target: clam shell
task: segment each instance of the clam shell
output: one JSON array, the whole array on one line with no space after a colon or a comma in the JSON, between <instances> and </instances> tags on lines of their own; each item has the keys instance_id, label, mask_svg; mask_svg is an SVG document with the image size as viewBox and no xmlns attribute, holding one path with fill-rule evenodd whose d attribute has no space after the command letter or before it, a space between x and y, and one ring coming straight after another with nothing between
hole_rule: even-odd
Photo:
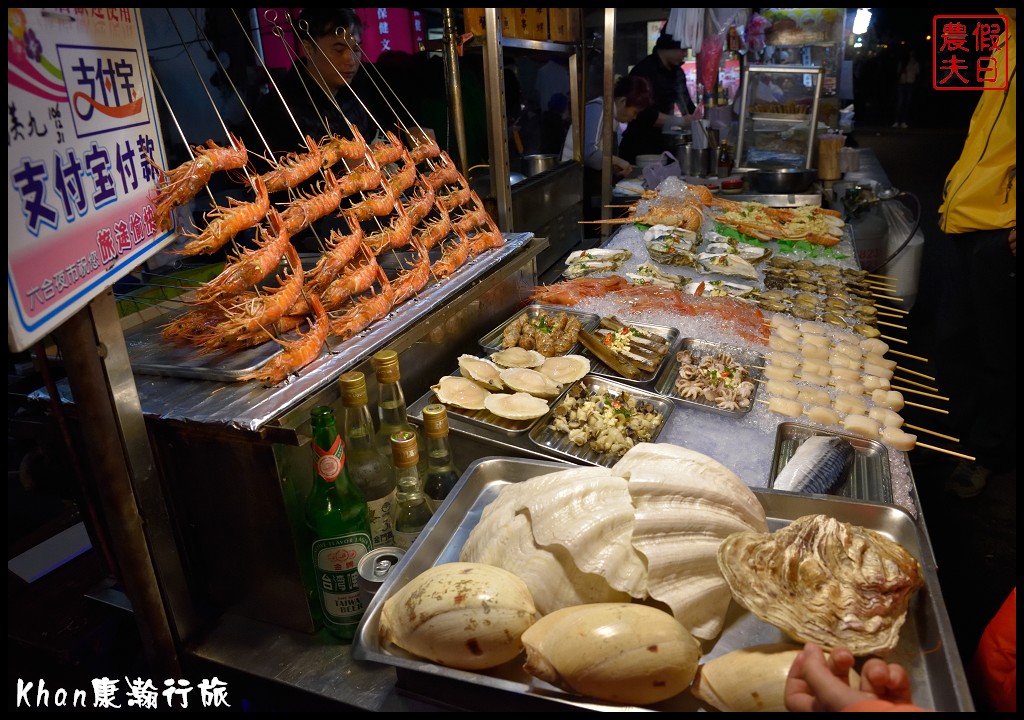
<instances>
[{"instance_id":1,"label":"clam shell","mask_svg":"<svg viewBox=\"0 0 1024 720\"><path fill-rule=\"evenodd\" d=\"M566 548L556 544L540 545L534 539L529 513L523 511L529 497L535 493L536 486L528 481L505 486L494 500L485 507L478 522L464 544L460 554L460 561L485 563L504 568L521 578L530 590L538 611L543 615L565 607L602 602L629 602L629 594L613 589L601 575L581 571ZM567 485L578 481L596 484L621 485L621 479L611 477L609 469L602 467L578 467L546 475L549 483Z\"/></svg>"},{"instance_id":2,"label":"clam shell","mask_svg":"<svg viewBox=\"0 0 1024 720\"><path fill-rule=\"evenodd\" d=\"M484 398L484 407L495 415L508 419L517 420L535 419L544 415L550 409L546 400L524 392L514 393L492 393Z\"/></svg>"},{"instance_id":3,"label":"clam shell","mask_svg":"<svg viewBox=\"0 0 1024 720\"><path fill-rule=\"evenodd\" d=\"M459 370L463 375L493 390L501 390L505 387L500 378L501 368L488 359L477 357L463 353L458 359Z\"/></svg>"},{"instance_id":4,"label":"clam shell","mask_svg":"<svg viewBox=\"0 0 1024 720\"><path fill-rule=\"evenodd\" d=\"M924 584L918 561L901 545L875 531L823 515L808 515L773 533L741 532L728 536L718 549L718 563L736 601L766 622L775 625L797 641L817 643L828 650L845 645L855 655L885 654L896 648L912 595Z\"/></svg>"},{"instance_id":5,"label":"clam shell","mask_svg":"<svg viewBox=\"0 0 1024 720\"><path fill-rule=\"evenodd\" d=\"M555 397L560 393L562 386L547 376L534 369L526 368L507 368L500 371L500 379L503 384L515 392L524 392L540 398L548 398Z\"/></svg>"},{"instance_id":6,"label":"clam shell","mask_svg":"<svg viewBox=\"0 0 1024 720\"><path fill-rule=\"evenodd\" d=\"M486 398L492 394L483 387L470 379L458 376L444 376L432 388L439 401L447 405L452 405L463 409L476 410L484 409Z\"/></svg>"},{"instance_id":7,"label":"clam shell","mask_svg":"<svg viewBox=\"0 0 1024 720\"><path fill-rule=\"evenodd\" d=\"M688 688L696 672L701 653L699 642L674 618L661 610L640 604L620 603L599 603L562 609L541 618L523 633L521 638L526 652L525 671L562 689L602 700L630 705L647 705L671 698Z\"/></svg>"},{"instance_id":8,"label":"clam shell","mask_svg":"<svg viewBox=\"0 0 1024 720\"><path fill-rule=\"evenodd\" d=\"M520 367L525 368L535 368L540 366L546 360L545 356L534 350L528 350L518 347L511 347L494 353L489 356L491 361L504 368Z\"/></svg>"},{"instance_id":9,"label":"clam shell","mask_svg":"<svg viewBox=\"0 0 1024 720\"><path fill-rule=\"evenodd\" d=\"M747 647L732 651L701 664L691 687L694 696L718 710L725 712L787 712L784 700L785 683L792 664L802 649L802 645L787 643L776 643ZM859 687L859 674L850 669L850 687Z\"/></svg>"},{"instance_id":10,"label":"clam shell","mask_svg":"<svg viewBox=\"0 0 1024 720\"><path fill-rule=\"evenodd\" d=\"M590 372L591 364L589 359L581 355L571 354L546 358L543 364L538 367L537 371L546 376L556 383L564 385L580 380Z\"/></svg>"}]
</instances>

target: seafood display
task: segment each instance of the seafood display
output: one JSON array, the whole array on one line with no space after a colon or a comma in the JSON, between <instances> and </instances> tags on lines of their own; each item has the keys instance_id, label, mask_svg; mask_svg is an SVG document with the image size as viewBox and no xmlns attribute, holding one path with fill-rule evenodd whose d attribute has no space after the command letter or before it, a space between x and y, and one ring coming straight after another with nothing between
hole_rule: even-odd
<instances>
[{"instance_id":1,"label":"seafood display","mask_svg":"<svg viewBox=\"0 0 1024 720\"><path fill-rule=\"evenodd\" d=\"M855 454L853 446L843 438L835 436L812 436L803 442L774 480L772 487L778 490L826 494L830 493L844 481Z\"/></svg>"},{"instance_id":2,"label":"seafood display","mask_svg":"<svg viewBox=\"0 0 1024 720\"><path fill-rule=\"evenodd\" d=\"M737 603L777 627L799 642L814 642L828 649L844 645L855 655L886 654L896 647L913 594L924 585L919 563L904 547L876 531L822 515L808 515L773 533L741 532L728 536L718 547L718 563Z\"/></svg>"},{"instance_id":3,"label":"seafood display","mask_svg":"<svg viewBox=\"0 0 1024 720\"><path fill-rule=\"evenodd\" d=\"M549 313L541 311L534 314L524 313L518 316L503 329L501 335L501 348L519 347L528 350L534 350L546 357L566 353L576 344L582 323L578 315L561 312Z\"/></svg>"},{"instance_id":4,"label":"seafood display","mask_svg":"<svg viewBox=\"0 0 1024 720\"><path fill-rule=\"evenodd\" d=\"M644 400L630 396L627 392L612 394L607 392L591 393L584 385L577 384L570 388L563 398L552 410L550 421L547 427L553 432L566 434L571 442L579 446L586 446L599 453L621 456L638 443L650 442L663 422L663 415Z\"/></svg>"},{"instance_id":5,"label":"seafood display","mask_svg":"<svg viewBox=\"0 0 1024 720\"><path fill-rule=\"evenodd\" d=\"M623 263L632 257L632 253L627 250L598 249L572 251L565 259L566 267L562 275L567 279L571 279L599 273L616 271Z\"/></svg>"}]
</instances>

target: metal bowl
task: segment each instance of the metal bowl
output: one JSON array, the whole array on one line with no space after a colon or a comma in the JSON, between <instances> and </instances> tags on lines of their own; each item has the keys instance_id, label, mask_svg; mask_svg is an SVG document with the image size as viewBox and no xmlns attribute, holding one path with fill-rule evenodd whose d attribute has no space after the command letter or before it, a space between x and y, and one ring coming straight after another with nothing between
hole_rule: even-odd
<instances>
[{"instance_id":1,"label":"metal bowl","mask_svg":"<svg viewBox=\"0 0 1024 720\"><path fill-rule=\"evenodd\" d=\"M755 170L748 173L748 178L752 187L758 192L768 194L791 194L803 192L813 183L816 177L816 169L791 168L784 168Z\"/></svg>"}]
</instances>

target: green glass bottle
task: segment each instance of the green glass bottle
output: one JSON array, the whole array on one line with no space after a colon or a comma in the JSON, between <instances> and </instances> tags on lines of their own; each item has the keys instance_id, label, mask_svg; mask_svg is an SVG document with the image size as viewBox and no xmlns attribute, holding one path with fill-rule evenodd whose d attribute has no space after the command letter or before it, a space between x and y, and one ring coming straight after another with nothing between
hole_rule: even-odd
<instances>
[{"instance_id":1,"label":"green glass bottle","mask_svg":"<svg viewBox=\"0 0 1024 720\"><path fill-rule=\"evenodd\" d=\"M397 486L397 502L395 503L394 530L395 543L397 547L408 550L432 516L432 511L424 495L417 470L418 452L415 435L407 431L400 431L392 435L391 439Z\"/></svg>"},{"instance_id":2,"label":"green glass bottle","mask_svg":"<svg viewBox=\"0 0 1024 720\"><path fill-rule=\"evenodd\" d=\"M343 374L340 379L340 385L342 405L341 428L347 456L346 465L353 480L363 492L369 509L372 543L374 548L395 546L391 516L396 494L394 470L390 452L386 455L382 454L376 445L373 420L369 407L365 377L362 372L352 371Z\"/></svg>"},{"instance_id":3,"label":"green glass bottle","mask_svg":"<svg viewBox=\"0 0 1024 720\"><path fill-rule=\"evenodd\" d=\"M312 410L312 446L315 464L313 487L306 503L306 522L312 538L312 555L316 597L324 626L334 636L345 643L352 640L364 610L359 592L358 561L372 549L368 511L365 497L350 477L347 469L344 443L338 431L332 408L320 405Z\"/></svg>"},{"instance_id":4,"label":"green glass bottle","mask_svg":"<svg viewBox=\"0 0 1024 720\"><path fill-rule=\"evenodd\" d=\"M413 433L416 438L419 456L418 469L421 480L426 477L426 454L423 436L409 423L406 403L400 381L400 372L398 354L392 350L383 350L373 354L372 361L378 386L378 409L379 427L376 438L378 447L384 456L391 456L391 436L397 432L404 431Z\"/></svg>"},{"instance_id":5,"label":"green glass bottle","mask_svg":"<svg viewBox=\"0 0 1024 720\"><path fill-rule=\"evenodd\" d=\"M423 433L426 439L427 451L427 472L424 484L424 493L432 512L436 512L440 505L460 478L462 474L454 462L449 441L449 430L446 407L442 404L436 403L423 407Z\"/></svg>"}]
</instances>

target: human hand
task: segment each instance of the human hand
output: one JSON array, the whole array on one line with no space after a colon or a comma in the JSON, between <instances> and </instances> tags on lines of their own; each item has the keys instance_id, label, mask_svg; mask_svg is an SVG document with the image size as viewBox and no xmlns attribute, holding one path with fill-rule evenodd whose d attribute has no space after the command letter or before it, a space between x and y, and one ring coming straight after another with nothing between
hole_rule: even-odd
<instances>
[{"instance_id":1,"label":"human hand","mask_svg":"<svg viewBox=\"0 0 1024 720\"><path fill-rule=\"evenodd\" d=\"M618 157L612 157L612 170L615 177L621 178L629 176L633 170L633 165L630 163Z\"/></svg>"},{"instance_id":2,"label":"human hand","mask_svg":"<svg viewBox=\"0 0 1024 720\"><path fill-rule=\"evenodd\" d=\"M853 704L867 700L880 699L898 703L911 703L909 676L901 666L873 658L865 663L859 689L851 688L849 676L855 660L851 652L845 647L835 647L827 659L821 647L808 642L804 649L793 662L785 684L784 695L786 707L793 712L839 711Z\"/></svg>"}]
</instances>

